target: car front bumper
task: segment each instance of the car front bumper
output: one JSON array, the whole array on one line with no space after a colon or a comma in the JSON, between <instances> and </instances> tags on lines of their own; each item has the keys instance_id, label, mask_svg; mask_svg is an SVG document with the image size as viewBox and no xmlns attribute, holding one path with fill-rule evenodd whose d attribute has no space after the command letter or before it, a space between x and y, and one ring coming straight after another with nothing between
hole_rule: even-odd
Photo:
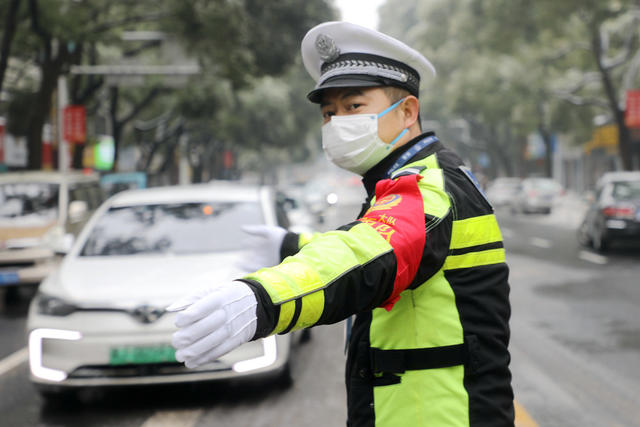
<instances>
[{"instance_id":1,"label":"car front bumper","mask_svg":"<svg viewBox=\"0 0 640 427\"><path fill-rule=\"evenodd\" d=\"M39 283L58 266L59 260L52 251L44 248L26 248L28 249L0 250L0 287L7 286L33 285Z\"/></svg>"},{"instance_id":2,"label":"car front bumper","mask_svg":"<svg viewBox=\"0 0 640 427\"><path fill-rule=\"evenodd\" d=\"M121 314L94 314L84 328L78 328L82 317L87 317L87 313L79 313L66 317L75 319L56 318L52 316L39 316L38 320L49 319L47 327L31 327L29 333L29 357L31 381L39 386L58 388L74 387L164 384L218 380L268 374L281 371L289 360L290 340L288 335L271 337L246 343L212 363L192 370L175 360L170 345L171 335L175 330L172 325L173 316L167 314L155 324L135 324ZM139 353L151 350L161 354L146 360L128 360L119 356L117 352L128 351L132 349ZM113 327L109 331L100 331L95 328L96 322L111 316L111 323L102 323ZM121 330L126 322L132 326L129 331Z\"/></svg>"}]
</instances>

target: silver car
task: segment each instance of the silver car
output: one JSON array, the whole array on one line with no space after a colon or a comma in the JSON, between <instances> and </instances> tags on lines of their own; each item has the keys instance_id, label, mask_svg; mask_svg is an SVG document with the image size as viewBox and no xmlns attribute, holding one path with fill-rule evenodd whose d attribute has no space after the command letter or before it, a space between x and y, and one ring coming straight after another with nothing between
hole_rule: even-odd
<instances>
[{"instance_id":1,"label":"silver car","mask_svg":"<svg viewBox=\"0 0 640 427\"><path fill-rule=\"evenodd\" d=\"M245 273L236 267L236 260L244 254L242 244L245 237L240 227L244 224L277 224L275 197L268 188L217 183L189 186L126 191L113 196L99 208L64 259L59 269L42 283L30 307L27 323L31 380L45 397L55 398L61 392L92 386L172 383L210 380L264 374L287 379L291 338L287 335L274 336L248 343L212 363L197 369L188 369L176 361L170 342L174 328L174 315L165 311L165 307L192 289L240 277Z\"/></svg>"},{"instance_id":2,"label":"silver car","mask_svg":"<svg viewBox=\"0 0 640 427\"><path fill-rule=\"evenodd\" d=\"M559 183L549 178L539 177L530 177L522 180L518 186L516 192L511 200L511 211L514 213L542 213L547 214L551 213L553 206L564 193L564 190Z\"/></svg>"},{"instance_id":3,"label":"silver car","mask_svg":"<svg viewBox=\"0 0 640 427\"><path fill-rule=\"evenodd\" d=\"M59 261L56 253L68 249L68 242L77 235L90 217L104 199L97 175L77 172L35 172L13 172L0 174L0 287L9 287L12 291L23 285L37 285L55 268Z\"/></svg>"}]
</instances>

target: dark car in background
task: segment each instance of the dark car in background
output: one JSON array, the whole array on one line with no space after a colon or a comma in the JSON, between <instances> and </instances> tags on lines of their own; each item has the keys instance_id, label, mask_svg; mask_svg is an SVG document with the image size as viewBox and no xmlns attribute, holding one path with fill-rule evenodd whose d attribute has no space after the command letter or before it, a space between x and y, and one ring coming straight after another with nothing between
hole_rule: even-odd
<instances>
[{"instance_id":1,"label":"dark car in background","mask_svg":"<svg viewBox=\"0 0 640 427\"><path fill-rule=\"evenodd\" d=\"M640 246L640 172L611 172L603 175L597 183L595 193L591 198L588 210L578 230L578 238L581 244L592 247L598 251L603 252L607 250L613 245L620 243L634 244Z\"/></svg>"}]
</instances>

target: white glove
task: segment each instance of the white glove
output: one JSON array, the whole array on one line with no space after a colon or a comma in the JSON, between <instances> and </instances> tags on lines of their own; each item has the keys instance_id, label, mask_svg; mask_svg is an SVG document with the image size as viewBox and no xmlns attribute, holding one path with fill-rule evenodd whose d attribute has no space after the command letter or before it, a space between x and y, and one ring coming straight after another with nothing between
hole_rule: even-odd
<instances>
[{"instance_id":1,"label":"white glove","mask_svg":"<svg viewBox=\"0 0 640 427\"><path fill-rule=\"evenodd\" d=\"M229 282L218 286L199 290L180 299L165 309L169 311L178 311L183 310L176 315L175 324L179 329L172 337L172 344L176 349L176 359L189 368L194 368L211 362L250 340L255 333L257 324L256 311L257 302L253 291L245 284L241 282Z\"/></svg>"},{"instance_id":2,"label":"white glove","mask_svg":"<svg viewBox=\"0 0 640 427\"><path fill-rule=\"evenodd\" d=\"M254 272L261 268L274 266L280 263L280 251L282 243L288 231L282 227L256 224L242 226L242 230L250 236L242 243L247 249L236 263L237 267L247 272Z\"/></svg>"}]
</instances>

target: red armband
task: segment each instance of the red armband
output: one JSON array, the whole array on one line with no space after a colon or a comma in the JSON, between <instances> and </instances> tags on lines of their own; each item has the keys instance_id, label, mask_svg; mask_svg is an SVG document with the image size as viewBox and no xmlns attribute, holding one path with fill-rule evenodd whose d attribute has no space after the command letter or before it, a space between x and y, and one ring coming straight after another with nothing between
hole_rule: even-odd
<instances>
[{"instance_id":1,"label":"red armband","mask_svg":"<svg viewBox=\"0 0 640 427\"><path fill-rule=\"evenodd\" d=\"M393 248L396 258L397 268L392 294L381 306L389 311L400 297L400 293L406 289L412 281L416 274L422 257L426 238L423 200L417 183L422 177L418 175L408 175L392 180L388 179L379 181L375 188L376 201L359 221L368 224L390 243Z\"/></svg>"}]
</instances>

